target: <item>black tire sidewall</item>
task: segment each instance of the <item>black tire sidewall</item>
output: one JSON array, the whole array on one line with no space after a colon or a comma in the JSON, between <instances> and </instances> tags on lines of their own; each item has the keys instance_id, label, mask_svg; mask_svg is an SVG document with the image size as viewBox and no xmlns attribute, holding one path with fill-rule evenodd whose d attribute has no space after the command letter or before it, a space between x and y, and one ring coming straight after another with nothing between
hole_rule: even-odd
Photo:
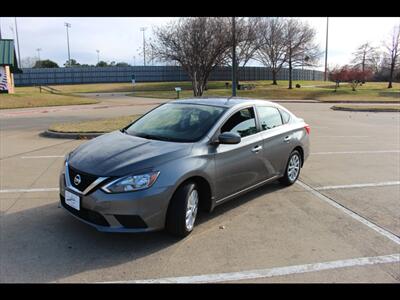
<instances>
[{"instance_id":1,"label":"black tire sidewall","mask_svg":"<svg viewBox=\"0 0 400 300\"><path fill-rule=\"evenodd\" d=\"M166 224L166 228L168 232L176 236L181 237L185 237L193 231L194 227L190 230L187 229L186 224L186 214L189 196L192 191L196 189L199 193L197 186L194 182L189 182L178 188L171 200L167 213ZM199 203L197 208L199 210Z\"/></svg>"}]
</instances>

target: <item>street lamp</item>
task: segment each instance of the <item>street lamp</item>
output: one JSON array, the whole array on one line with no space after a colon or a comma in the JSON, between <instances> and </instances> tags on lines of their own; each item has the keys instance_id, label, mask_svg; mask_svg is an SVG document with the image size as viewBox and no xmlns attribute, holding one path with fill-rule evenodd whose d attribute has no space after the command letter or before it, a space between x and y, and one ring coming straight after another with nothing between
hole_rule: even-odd
<instances>
[{"instance_id":1,"label":"street lamp","mask_svg":"<svg viewBox=\"0 0 400 300\"><path fill-rule=\"evenodd\" d=\"M97 54L98 62L99 65L99 54L100 50L96 50Z\"/></svg>"},{"instance_id":2,"label":"street lamp","mask_svg":"<svg viewBox=\"0 0 400 300\"><path fill-rule=\"evenodd\" d=\"M325 57L325 64L324 81L328 80L327 79L327 65L328 49L328 31L329 21L329 17L327 17L326 30L326 40Z\"/></svg>"},{"instance_id":3,"label":"street lamp","mask_svg":"<svg viewBox=\"0 0 400 300\"><path fill-rule=\"evenodd\" d=\"M136 66L136 58L137 57L133 56L133 66Z\"/></svg>"},{"instance_id":4,"label":"street lamp","mask_svg":"<svg viewBox=\"0 0 400 300\"><path fill-rule=\"evenodd\" d=\"M232 17L232 61L232 97L235 97L236 95L236 71L236 27L235 17Z\"/></svg>"},{"instance_id":5,"label":"street lamp","mask_svg":"<svg viewBox=\"0 0 400 300\"><path fill-rule=\"evenodd\" d=\"M41 48L37 48L36 50L38 53L38 60L40 64L40 52L42 49Z\"/></svg>"},{"instance_id":6,"label":"street lamp","mask_svg":"<svg viewBox=\"0 0 400 300\"><path fill-rule=\"evenodd\" d=\"M68 54L68 58L69 66L71 67L70 49L69 42L69 35L68 28L71 28L71 24L66 22L63 24L66 26L67 40Z\"/></svg>"},{"instance_id":7,"label":"street lamp","mask_svg":"<svg viewBox=\"0 0 400 300\"><path fill-rule=\"evenodd\" d=\"M148 28L146 27L141 27L140 30L141 31L143 32L143 54L144 62L144 66L146 66L146 60L145 56L146 58L145 39L145 30Z\"/></svg>"},{"instance_id":8,"label":"street lamp","mask_svg":"<svg viewBox=\"0 0 400 300\"><path fill-rule=\"evenodd\" d=\"M18 32L17 21L16 16L14 20L15 22L15 26L16 34L17 44L18 60L19 67L21 68L21 63L20 48L19 37Z\"/></svg>"}]
</instances>

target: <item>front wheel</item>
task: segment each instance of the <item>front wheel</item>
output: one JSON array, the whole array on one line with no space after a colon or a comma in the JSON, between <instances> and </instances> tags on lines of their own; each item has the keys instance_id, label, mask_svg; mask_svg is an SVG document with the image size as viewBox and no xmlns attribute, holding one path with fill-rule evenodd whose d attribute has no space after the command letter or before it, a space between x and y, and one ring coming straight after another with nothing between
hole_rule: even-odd
<instances>
[{"instance_id":1,"label":"front wheel","mask_svg":"<svg viewBox=\"0 0 400 300\"><path fill-rule=\"evenodd\" d=\"M189 182L178 188L178 189L171 200L167 213L166 226L167 231L173 235L183 238L192 232L196 218L199 204L199 194L198 189L196 184L192 182Z\"/></svg>"},{"instance_id":2,"label":"front wheel","mask_svg":"<svg viewBox=\"0 0 400 300\"><path fill-rule=\"evenodd\" d=\"M300 153L296 150L294 150L289 157L285 172L285 174L280 180L281 183L288 186L293 184L298 178L300 173L301 163L301 157Z\"/></svg>"}]
</instances>

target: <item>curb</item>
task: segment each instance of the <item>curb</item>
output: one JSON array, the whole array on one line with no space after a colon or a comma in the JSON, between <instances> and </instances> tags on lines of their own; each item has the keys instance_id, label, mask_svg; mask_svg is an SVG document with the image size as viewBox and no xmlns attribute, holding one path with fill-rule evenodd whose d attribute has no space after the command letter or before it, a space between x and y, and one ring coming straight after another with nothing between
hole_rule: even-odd
<instances>
[{"instance_id":1,"label":"curb","mask_svg":"<svg viewBox=\"0 0 400 300\"><path fill-rule=\"evenodd\" d=\"M344 107L340 107L332 106L331 109L333 110L344 111L361 112L376 112L374 113L383 112L400 112L400 110L396 109L391 109L387 108L383 109L356 109Z\"/></svg>"},{"instance_id":2,"label":"curb","mask_svg":"<svg viewBox=\"0 0 400 300\"><path fill-rule=\"evenodd\" d=\"M50 138L69 139L91 139L99 136L104 134L106 133L89 133L91 132L84 133L86 132L80 133L67 133L57 132L49 130L47 130L39 134L39 136Z\"/></svg>"}]
</instances>

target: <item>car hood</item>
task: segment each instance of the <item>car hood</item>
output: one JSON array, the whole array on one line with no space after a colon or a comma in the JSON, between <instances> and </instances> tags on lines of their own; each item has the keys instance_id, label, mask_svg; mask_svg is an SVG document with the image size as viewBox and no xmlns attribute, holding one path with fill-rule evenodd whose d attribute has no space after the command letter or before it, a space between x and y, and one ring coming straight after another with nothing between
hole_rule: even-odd
<instances>
[{"instance_id":1,"label":"car hood","mask_svg":"<svg viewBox=\"0 0 400 300\"><path fill-rule=\"evenodd\" d=\"M191 144L170 142L146 139L126 134L119 131L115 131L98 137L81 145L69 155L68 162L71 166L79 171L99 176L122 176L145 169L156 168L161 164L187 155L192 149Z\"/></svg>"}]
</instances>

